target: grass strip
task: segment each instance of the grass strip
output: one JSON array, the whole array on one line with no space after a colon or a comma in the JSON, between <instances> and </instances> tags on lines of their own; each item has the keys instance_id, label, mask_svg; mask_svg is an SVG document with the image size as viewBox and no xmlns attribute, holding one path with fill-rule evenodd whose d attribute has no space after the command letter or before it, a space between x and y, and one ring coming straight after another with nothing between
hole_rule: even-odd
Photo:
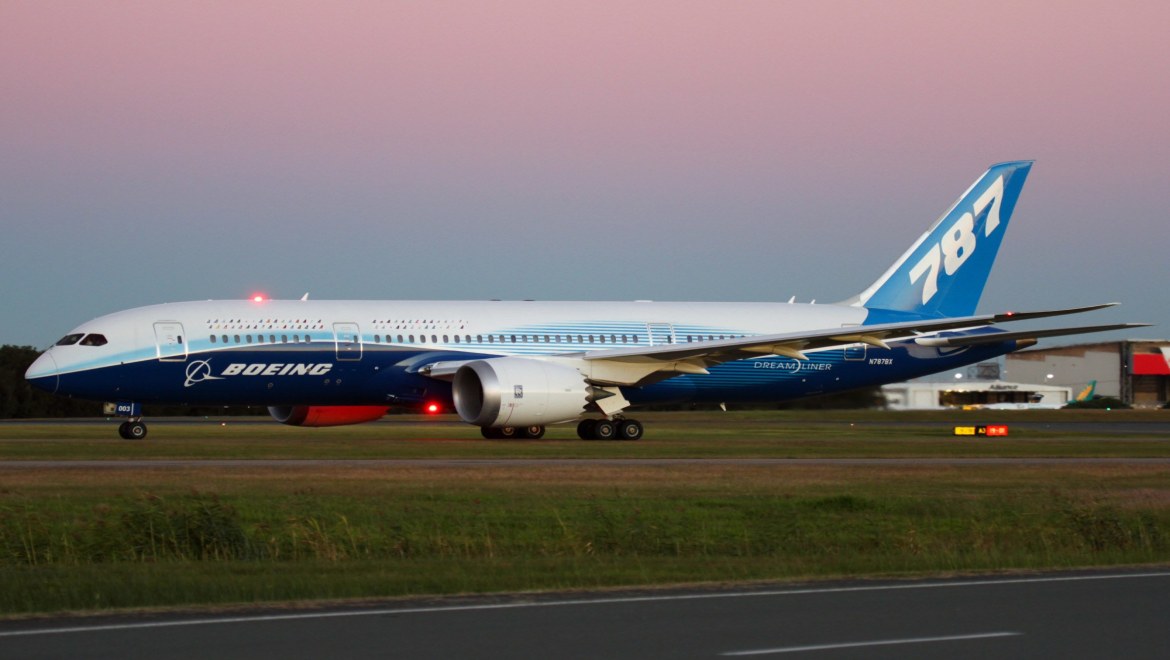
<instances>
[{"instance_id":1,"label":"grass strip","mask_svg":"<svg viewBox=\"0 0 1170 660\"><path fill-rule=\"evenodd\" d=\"M363 469L146 470L129 480L119 471L78 474L74 470L0 471L0 612L14 614L96 609L462 593L850 575L874 575L1158 563L1170 560L1170 480L1164 467L1084 465L1068 467L988 466L963 467L630 467Z\"/></svg>"},{"instance_id":2,"label":"grass strip","mask_svg":"<svg viewBox=\"0 0 1170 660\"><path fill-rule=\"evenodd\" d=\"M637 442L579 442L572 427L553 427L542 441L484 441L477 429L448 417L393 416L375 424L317 429L289 427L262 420L152 421L150 434L145 441L132 442L118 439L114 422L62 424L8 422L0 424L0 457L6 460L203 459L532 458L726 458L954 457L1170 457L1170 440L1160 429L1170 418L1168 411L1008 411L955 411L922 413L871 411L788 412L747 411L727 413L684 412L639 414L648 427L646 438ZM954 425L1008 423L1012 434L1005 438L953 437Z\"/></svg>"}]
</instances>

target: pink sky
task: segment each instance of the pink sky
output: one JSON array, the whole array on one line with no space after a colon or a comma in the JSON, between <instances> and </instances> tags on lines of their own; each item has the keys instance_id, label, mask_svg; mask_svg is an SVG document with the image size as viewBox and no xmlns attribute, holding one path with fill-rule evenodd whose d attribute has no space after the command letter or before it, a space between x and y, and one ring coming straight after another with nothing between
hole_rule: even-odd
<instances>
[{"instance_id":1,"label":"pink sky","mask_svg":"<svg viewBox=\"0 0 1170 660\"><path fill-rule=\"evenodd\" d=\"M0 200L17 239L0 249L4 281L63 255L72 266L26 290L4 292L18 308L64 291L82 316L168 299L234 296L259 286L293 297L310 288L330 297L486 297L779 299L844 297L867 285L988 163L1024 157L1038 160L1001 259L1006 278L985 297L1021 307L1125 299L1127 318L1170 322L1166 289L1133 283L1164 276L1166 183L1170 182L1170 11L1163 3L989 2L298 3L6 2L0 10ZM82 319L37 317L0 325L0 342L39 342ZM174 277L144 281L113 256L129 236L147 270L171 269L175 250L197 252ZM1086 260L1125 254L1128 270L1104 267L1085 282L1087 301L1074 290L1051 291L1085 273ZM307 276L303 263L286 259L310 246L328 266ZM1043 284L1041 290L1020 292L1010 277ZM211 254L217 267L191 272ZM378 279L359 268L379 263Z\"/></svg>"}]
</instances>

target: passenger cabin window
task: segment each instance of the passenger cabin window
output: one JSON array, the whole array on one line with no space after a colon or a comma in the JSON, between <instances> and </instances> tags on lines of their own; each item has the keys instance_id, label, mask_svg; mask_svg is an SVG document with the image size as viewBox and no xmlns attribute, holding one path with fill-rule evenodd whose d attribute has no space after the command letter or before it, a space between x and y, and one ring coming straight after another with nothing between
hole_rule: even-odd
<instances>
[{"instance_id":1,"label":"passenger cabin window","mask_svg":"<svg viewBox=\"0 0 1170 660\"><path fill-rule=\"evenodd\" d=\"M54 344L58 346L63 346L72 345L77 343L81 340L84 335L82 334L71 334L67 335Z\"/></svg>"},{"instance_id":2,"label":"passenger cabin window","mask_svg":"<svg viewBox=\"0 0 1170 660\"><path fill-rule=\"evenodd\" d=\"M87 335L80 341L80 345L87 346L102 346L107 344L108 342L105 336L100 334L92 333Z\"/></svg>"},{"instance_id":3,"label":"passenger cabin window","mask_svg":"<svg viewBox=\"0 0 1170 660\"><path fill-rule=\"evenodd\" d=\"M215 335L211 335L210 338L210 342L214 344L215 343L217 342L217 338Z\"/></svg>"}]
</instances>

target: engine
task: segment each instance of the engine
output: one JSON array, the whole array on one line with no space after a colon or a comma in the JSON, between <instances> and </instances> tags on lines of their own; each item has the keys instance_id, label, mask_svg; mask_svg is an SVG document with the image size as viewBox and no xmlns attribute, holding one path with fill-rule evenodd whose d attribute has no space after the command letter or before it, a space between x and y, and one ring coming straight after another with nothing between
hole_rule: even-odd
<instances>
[{"instance_id":1,"label":"engine","mask_svg":"<svg viewBox=\"0 0 1170 660\"><path fill-rule=\"evenodd\" d=\"M463 421L484 427L545 425L575 419L580 416L589 402L590 390L584 378L576 369L555 363L521 358L494 358L470 362L460 367L455 373L452 392L456 409Z\"/></svg>"},{"instance_id":2,"label":"engine","mask_svg":"<svg viewBox=\"0 0 1170 660\"><path fill-rule=\"evenodd\" d=\"M322 427L356 424L374 421L384 416L388 410L388 406L319 406L297 405L295 406L275 406L267 408L270 414L277 422L293 426Z\"/></svg>"}]
</instances>

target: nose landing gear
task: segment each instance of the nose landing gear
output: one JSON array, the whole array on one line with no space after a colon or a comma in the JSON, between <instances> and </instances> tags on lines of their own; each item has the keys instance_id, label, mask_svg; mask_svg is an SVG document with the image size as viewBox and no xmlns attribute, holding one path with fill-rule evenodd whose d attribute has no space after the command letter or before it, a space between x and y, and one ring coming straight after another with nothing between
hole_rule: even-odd
<instances>
[{"instance_id":1,"label":"nose landing gear","mask_svg":"<svg viewBox=\"0 0 1170 660\"><path fill-rule=\"evenodd\" d=\"M147 436L147 427L142 421L142 411L141 404L130 402L119 402L112 404L107 404L106 413L129 418L119 426L119 434L123 439L132 440L141 440Z\"/></svg>"},{"instance_id":2,"label":"nose landing gear","mask_svg":"<svg viewBox=\"0 0 1170 660\"><path fill-rule=\"evenodd\" d=\"M129 421L123 422L119 427L119 434L123 439L130 440L140 440L146 437L147 433L147 426L138 417Z\"/></svg>"}]
</instances>

